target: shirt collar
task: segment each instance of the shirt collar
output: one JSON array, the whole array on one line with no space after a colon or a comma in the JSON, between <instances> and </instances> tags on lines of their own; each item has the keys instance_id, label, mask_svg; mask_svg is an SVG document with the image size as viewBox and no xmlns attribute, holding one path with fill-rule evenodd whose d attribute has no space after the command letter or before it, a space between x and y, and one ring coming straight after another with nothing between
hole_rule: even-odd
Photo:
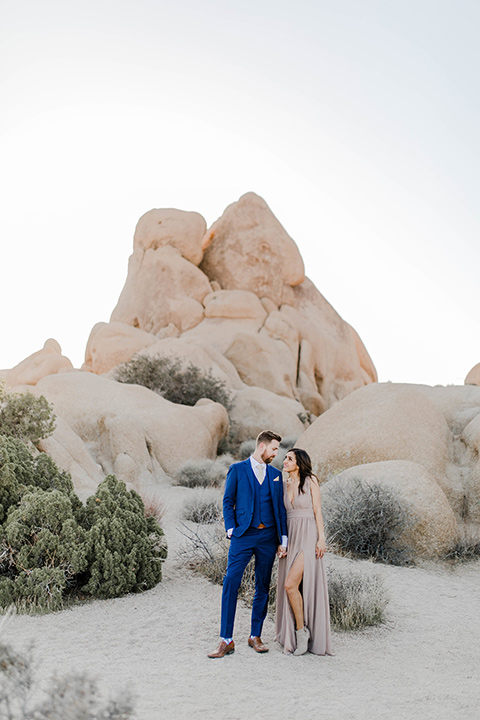
<instances>
[{"instance_id":1,"label":"shirt collar","mask_svg":"<svg viewBox=\"0 0 480 720\"><path fill-rule=\"evenodd\" d=\"M254 469L257 467L267 468L266 467L266 463L260 463L253 458L253 456L250 456L250 460L252 468Z\"/></svg>"}]
</instances>

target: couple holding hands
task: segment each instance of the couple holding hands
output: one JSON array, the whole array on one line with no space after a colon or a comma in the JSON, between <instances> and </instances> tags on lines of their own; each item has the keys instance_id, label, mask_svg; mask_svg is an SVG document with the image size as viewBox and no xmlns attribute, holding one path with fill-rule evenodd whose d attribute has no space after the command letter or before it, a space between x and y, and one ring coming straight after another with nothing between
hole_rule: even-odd
<instances>
[{"instance_id":1,"label":"couple holding hands","mask_svg":"<svg viewBox=\"0 0 480 720\"><path fill-rule=\"evenodd\" d=\"M324 564L325 542L318 481L312 471L310 456L303 450L294 447L286 453L283 465L288 480L282 482L282 474L270 464L278 452L281 436L271 431L264 431L257 437L255 453L246 460L231 465L227 475L223 504L224 519L227 536L231 541L222 595L220 644L208 657L221 658L234 652L233 629L239 587L246 567L252 556L255 556L255 592L252 609L251 628L248 644L258 653L267 653L268 649L261 640L262 627L267 613L270 581L275 554L279 556L276 618L276 638L288 654L301 655L308 651L318 655L332 655L327 581Z\"/></svg>"}]
</instances>

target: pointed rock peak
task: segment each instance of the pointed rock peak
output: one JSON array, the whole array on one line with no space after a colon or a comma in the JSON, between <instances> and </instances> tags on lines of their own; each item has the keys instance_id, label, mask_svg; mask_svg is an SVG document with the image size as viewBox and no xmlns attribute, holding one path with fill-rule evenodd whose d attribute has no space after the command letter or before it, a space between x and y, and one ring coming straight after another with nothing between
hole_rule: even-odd
<instances>
[{"instance_id":1,"label":"pointed rock peak","mask_svg":"<svg viewBox=\"0 0 480 720\"><path fill-rule=\"evenodd\" d=\"M241 289L253 292L260 297L269 297L279 305L284 295L284 286L291 287L301 284L306 279L303 260L296 244L274 215L264 200L253 192L249 192L227 208L221 218L216 221L205 235L203 243L204 258L200 267L211 280L219 282L224 289Z\"/></svg>"}]
</instances>

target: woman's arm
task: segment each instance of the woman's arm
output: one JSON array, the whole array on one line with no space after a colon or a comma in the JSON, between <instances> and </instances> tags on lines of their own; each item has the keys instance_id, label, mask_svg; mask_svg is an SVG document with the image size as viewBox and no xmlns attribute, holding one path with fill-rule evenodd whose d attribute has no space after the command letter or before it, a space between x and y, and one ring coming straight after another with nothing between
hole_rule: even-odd
<instances>
[{"instance_id":1,"label":"woman's arm","mask_svg":"<svg viewBox=\"0 0 480 720\"><path fill-rule=\"evenodd\" d=\"M321 495L318 483L315 477L310 477L310 485L312 498L312 502L317 528L318 538L315 551L316 557L318 559L323 557L326 551L326 546L324 530L324 526L321 508Z\"/></svg>"}]
</instances>

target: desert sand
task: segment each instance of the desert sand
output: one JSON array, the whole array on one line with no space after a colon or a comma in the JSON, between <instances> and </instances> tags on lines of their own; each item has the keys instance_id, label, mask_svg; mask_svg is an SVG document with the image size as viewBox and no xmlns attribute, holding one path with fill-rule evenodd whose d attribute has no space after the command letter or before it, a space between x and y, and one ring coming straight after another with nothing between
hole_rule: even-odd
<instances>
[{"instance_id":1,"label":"desert sand","mask_svg":"<svg viewBox=\"0 0 480 720\"><path fill-rule=\"evenodd\" d=\"M177 552L184 539L178 530L180 509L191 490L166 486L162 491L166 512L163 522L170 548L162 582L149 592L107 601L97 601L45 616L14 615L2 633L2 640L23 651L33 641L39 675L46 678L53 672L86 671L98 680L102 692L112 693L129 686L136 697L136 719L144 720L212 718L218 719L321 717L333 720L435 720L479 718L480 570L479 562L451 567L437 563L409 569L375 565L383 576L391 597L386 625L354 633L333 632L335 657L285 656L274 640L274 622L268 617L262 637L271 648L267 655L257 655L247 645L250 611L239 602L235 631L236 653L220 660L207 659L207 654L218 642L221 588L181 568Z\"/></svg>"}]
</instances>

